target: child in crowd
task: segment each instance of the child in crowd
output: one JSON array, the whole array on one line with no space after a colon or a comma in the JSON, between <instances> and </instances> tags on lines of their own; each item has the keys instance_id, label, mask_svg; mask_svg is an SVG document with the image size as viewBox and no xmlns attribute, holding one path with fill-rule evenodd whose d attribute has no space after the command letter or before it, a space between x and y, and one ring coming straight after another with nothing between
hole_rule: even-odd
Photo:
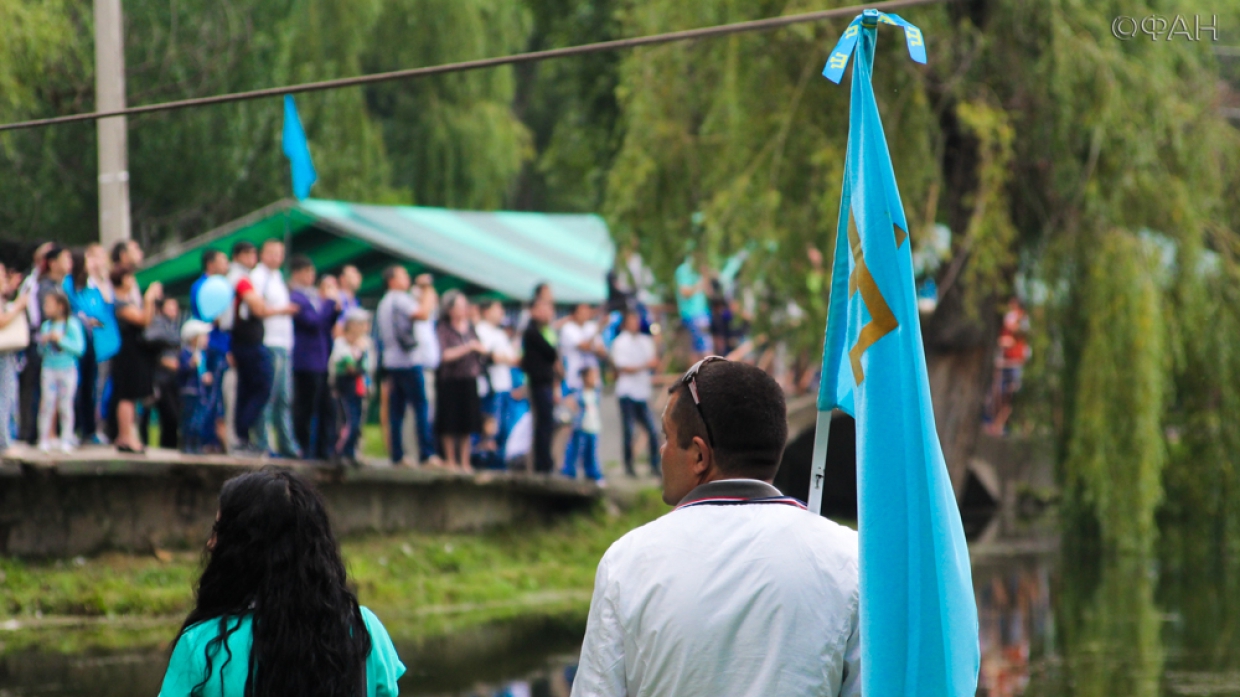
<instances>
[{"instance_id":1,"label":"child in crowd","mask_svg":"<svg viewBox=\"0 0 1240 697\"><path fill-rule=\"evenodd\" d=\"M78 379L78 359L85 351L85 333L81 322L72 315L68 298L59 290L47 293L42 304L43 318L39 334L39 352L42 361L40 386L41 394L38 423L39 431L39 450L48 452L56 445L53 437L58 413L61 438L59 446L66 453L73 451L74 409Z\"/></svg>"},{"instance_id":2,"label":"child in crowd","mask_svg":"<svg viewBox=\"0 0 1240 697\"><path fill-rule=\"evenodd\" d=\"M595 366L588 366L580 370L581 389L576 394L576 413L574 419L574 429L566 451L563 475L572 479L576 479L576 464L578 459L583 460L583 467L586 477L601 484L603 479L598 460L598 440L601 429L599 377L599 369Z\"/></svg>"},{"instance_id":3,"label":"child in crowd","mask_svg":"<svg viewBox=\"0 0 1240 697\"><path fill-rule=\"evenodd\" d=\"M340 457L356 463L355 454L364 419L366 401L372 389L372 378L376 363L376 353L370 337L371 313L360 308L355 308L346 313L343 335L335 339L329 362L329 379L336 392L344 425L336 449L336 454Z\"/></svg>"},{"instance_id":4,"label":"child in crowd","mask_svg":"<svg viewBox=\"0 0 1240 697\"><path fill-rule=\"evenodd\" d=\"M190 319L181 328L182 347L179 354L177 380L182 408L181 420L184 425L181 451L187 453L200 453L214 430L214 411L211 407L209 391L214 379L213 373L208 370L205 353L212 324L200 320Z\"/></svg>"}]
</instances>

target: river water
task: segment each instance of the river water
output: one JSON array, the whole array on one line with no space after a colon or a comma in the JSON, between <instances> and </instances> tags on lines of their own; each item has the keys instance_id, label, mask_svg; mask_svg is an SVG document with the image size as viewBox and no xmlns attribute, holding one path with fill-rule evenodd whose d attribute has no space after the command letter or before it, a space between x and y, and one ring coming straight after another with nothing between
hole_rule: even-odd
<instances>
[{"instance_id":1,"label":"river water","mask_svg":"<svg viewBox=\"0 0 1240 697\"><path fill-rule=\"evenodd\" d=\"M1069 551L1043 527L1004 539L984 539L973 543L974 581L980 612L983 661L978 694L988 697L1240 697L1240 585L1204 556L1199 563L1104 558L1100 555ZM401 682L401 694L450 697L567 697L584 624L583 612L557 617L532 617L492 624L412 643L397 643L409 671ZM160 651L79 654L21 653L0 657L0 697L34 696L103 697L157 694L166 658Z\"/></svg>"}]
</instances>

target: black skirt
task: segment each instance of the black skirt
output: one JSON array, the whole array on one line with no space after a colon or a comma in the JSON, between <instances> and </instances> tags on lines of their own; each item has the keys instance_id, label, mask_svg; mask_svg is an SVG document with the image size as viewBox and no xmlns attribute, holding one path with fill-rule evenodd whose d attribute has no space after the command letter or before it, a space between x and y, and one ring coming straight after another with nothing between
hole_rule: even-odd
<instances>
[{"instance_id":1,"label":"black skirt","mask_svg":"<svg viewBox=\"0 0 1240 697\"><path fill-rule=\"evenodd\" d=\"M143 339L143 327L120 320L121 345L119 351L113 359L111 371L112 387L115 399L127 401L140 401L153 396L153 377L155 358Z\"/></svg>"},{"instance_id":2,"label":"black skirt","mask_svg":"<svg viewBox=\"0 0 1240 697\"><path fill-rule=\"evenodd\" d=\"M436 395L435 428L438 435L460 436L478 433L482 430L481 402L476 378L447 378L436 380Z\"/></svg>"}]
</instances>

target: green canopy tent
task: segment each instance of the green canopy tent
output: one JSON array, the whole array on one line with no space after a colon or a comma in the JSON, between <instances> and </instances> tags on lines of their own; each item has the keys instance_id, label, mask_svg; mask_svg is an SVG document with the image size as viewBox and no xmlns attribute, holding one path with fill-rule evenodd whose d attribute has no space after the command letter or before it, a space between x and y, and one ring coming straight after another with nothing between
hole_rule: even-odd
<instances>
[{"instance_id":1,"label":"green canopy tent","mask_svg":"<svg viewBox=\"0 0 1240 697\"><path fill-rule=\"evenodd\" d=\"M473 296L495 297L511 301L528 300L538 282L547 282L559 303L601 303L607 299L607 273L611 270L615 251L606 223L597 215L459 211L437 208L362 204L325 200L308 199L301 201L284 200L150 257L137 277L143 285L160 280L169 295L184 297L201 273L201 251L210 247L228 253L235 242L244 240L257 244L272 238L286 239L289 254L306 254L322 273L336 273L348 263L358 267L364 278L361 295L374 297L382 293L382 270L398 263L414 274L426 271L435 274L438 289L458 288Z\"/></svg>"}]
</instances>

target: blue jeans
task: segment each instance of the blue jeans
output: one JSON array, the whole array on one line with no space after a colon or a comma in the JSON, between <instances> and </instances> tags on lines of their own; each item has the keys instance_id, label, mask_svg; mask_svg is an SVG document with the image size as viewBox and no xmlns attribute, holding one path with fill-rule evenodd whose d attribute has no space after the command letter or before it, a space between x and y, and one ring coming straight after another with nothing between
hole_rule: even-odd
<instances>
[{"instance_id":1,"label":"blue jeans","mask_svg":"<svg viewBox=\"0 0 1240 697\"><path fill-rule=\"evenodd\" d=\"M355 393L341 390L339 396L340 412L344 421L344 434L336 453L344 458L354 458L358 441L362 428L363 398ZM330 444L334 446L338 444Z\"/></svg>"},{"instance_id":2,"label":"blue jeans","mask_svg":"<svg viewBox=\"0 0 1240 697\"><path fill-rule=\"evenodd\" d=\"M293 386L291 357L289 349L268 347L272 362L273 381L269 400L263 412L255 445L264 451L272 451L279 455L289 457L301 457L300 447L293 433L292 420ZM269 447L269 430L274 427L276 438L276 447Z\"/></svg>"},{"instance_id":3,"label":"blue jeans","mask_svg":"<svg viewBox=\"0 0 1240 697\"><path fill-rule=\"evenodd\" d=\"M657 476L660 472L659 445L659 433L656 429L653 418L647 402L634 400L626 397L620 397L619 402L622 417L623 433L623 447L624 461L626 472L630 474L635 473L632 448L634 432L634 422L639 423L646 431L648 437L649 457L652 472Z\"/></svg>"},{"instance_id":4,"label":"blue jeans","mask_svg":"<svg viewBox=\"0 0 1240 697\"><path fill-rule=\"evenodd\" d=\"M258 425L271 393L274 375L271 354L265 346L233 346L231 352L234 358L237 375L237 390L234 423L236 434L243 444L249 444L252 429Z\"/></svg>"},{"instance_id":5,"label":"blue jeans","mask_svg":"<svg viewBox=\"0 0 1240 697\"><path fill-rule=\"evenodd\" d=\"M0 352L0 451L7 449L11 445L13 420L18 402L18 384L17 373L18 353L10 351Z\"/></svg>"},{"instance_id":6,"label":"blue jeans","mask_svg":"<svg viewBox=\"0 0 1240 697\"><path fill-rule=\"evenodd\" d=\"M579 458L583 460L583 467L586 477L596 482L602 480L602 474L599 468L597 453L598 434L585 432L580 430L574 430L566 450L565 461L561 474L572 479L576 479L576 462Z\"/></svg>"},{"instance_id":7,"label":"blue jeans","mask_svg":"<svg viewBox=\"0 0 1240 697\"><path fill-rule=\"evenodd\" d=\"M212 376L211 385L201 385L201 392L202 409L206 412L203 417L207 424L201 445L206 446L216 446L221 445L215 430L215 421L224 419L225 413L223 385L225 372L230 368L227 362L227 352L214 348L208 347L205 352L206 369Z\"/></svg>"},{"instance_id":8,"label":"blue jeans","mask_svg":"<svg viewBox=\"0 0 1240 697\"><path fill-rule=\"evenodd\" d=\"M181 420L183 425L182 437L182 451L188 453L199 453L210 437L214 440L214 413L209 405L198 392L180 395L182 406Z\"/></svg>"},{"instance_id":9,"label":"blue jeans","mask_svg":"<svg viewBox=\"0 0 1240 697\"><path fill-rule=\"evenodd\" d=\"M486 415L493 416L496 420L496 440L497 450L502 460L507 437L516 421L515 414L515 403L510 392L497 392L491 391L483 401L483 410Z\"/></svg>"},{"instance_id":10,"label":"blue jeans","mask_svg":"<svg viewBox=\"0 0 1240 697\"><path fill-rule=\"evenodd\" d=\"M391 382L389 401L389 421L391 445L391 462L400 463L404 457L402 430L404 416L407 406L413 406L419 449L419 460L424 462L435 454L434 439L429 414L429 406L426 395L424 374L420 367L403 369L389 369L387 372Z\"/></svg>"},{"instance_id":11,"label":"blue jeans","mask_svg":"<svg viewBox=\"0 0 1240 697\"><path fill-rule=\"evenodd\" d=\"M712 339L710 321L709 316L689 319L682 319L682 322L689 332L693 351L697 354L703 354L708 353L711 349Z\"/></svg>"}]
</instances>

